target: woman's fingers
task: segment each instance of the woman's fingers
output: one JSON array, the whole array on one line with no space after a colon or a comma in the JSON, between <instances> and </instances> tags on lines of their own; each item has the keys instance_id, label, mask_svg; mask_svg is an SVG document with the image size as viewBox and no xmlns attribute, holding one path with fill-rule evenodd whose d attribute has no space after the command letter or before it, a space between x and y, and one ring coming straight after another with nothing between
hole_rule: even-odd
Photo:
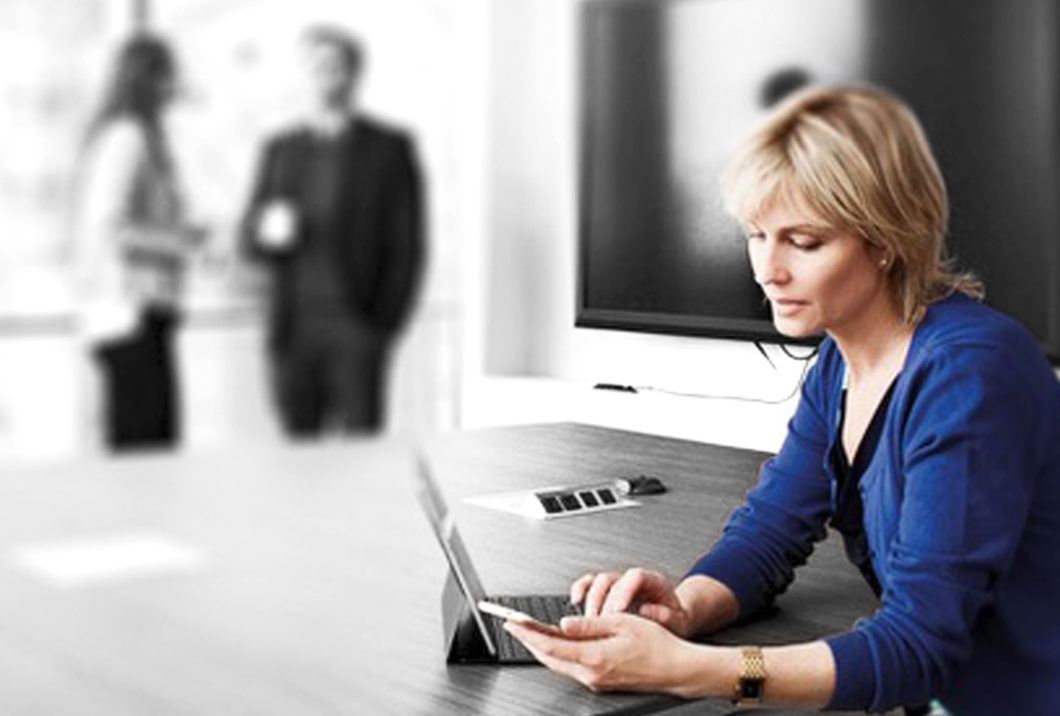
<instances>
[{"instance_id":1,"label":"woman's fingers","mask_svg":"<svg viewBox=\"0 0 1060 716\"><path fill-rule=\"evenodd\" d=\"M648 572L639 568L633 568L626 571L611 587L601 608L601 614L626 612L638 597L643 598L642 592L648 584Z\"/></svg>"},{"instance_id":2,"label":"woman's fingers","mask_svg":"<svg viewBox=\"0 0 1060 716\"><path fill-rule=\"evenodd\" d=\"M580 604L586 596L586 593L596 576L596 573L587 573L573 582L570 589L570 601L574 604Z\"/></svg>"},{"instance_id":3,"label":"woman's fingers","mask_svg":"<svg viewBox=\"0 0 1060 716\"><path fill-rule=\"evenodd\" d=\"M523 644L542 663L554 671L575 679L594 691L613 689L658 690L662 673L653 655L661 653L657 647L663 646L659 639L674 639L661 626L628 614L616 614L599 617L567 617L562 622L563 634L556 636L535 631L513 622L506 622L504 628Z\"/></svg>"},{"instance_id":4,"label":"woman's fingers","mask_svg":"<svg viewBox=\"0 0 1060 716\"><path fill-rule=\"evenodd\" d=\"M536 658L540 655L567 662L582 663L590 656L590 652L598 649L598 645L585 641L580 641L543 633L523 626L513 622L506 622L504 628L534 653Z\"/></svg>"},{"instance_id":5,"label":"woman's fingers","mask_svg":"<svg viewBox=\"0 0 1060 716\"><path fill-rule=\"evenodd\" d=\"M584 575L572 583L570 593L572 604L584 604L583 613L587 616L624 612L629 610L639 602L656 602L667 603L673 601L672 587L666 578L657 573L640 568L632 568L621 574L610 572Z\"/></svg>"},{"instance_id":6,"label":"woman's fingers","mask_svg":"<svg viewBox=\"0 0 1060 716\"><path fill-rule=\"evenodd\" d=\"M619 578L619 574L610 572L596 575L588 589L585 598L583 612L585 616L596 616L601 613L601 609L605 601L612 586Z\"/></svg>"},{"instance_id":7,"label":"woman's fingers","mask_svg":"<svg viewBox=\"0 0 1060 716\"><path fill-rule=\"evenodd\" d=\"M570 639L596 639L609 637L615 634L616 626L613 618L603 617L564 617L560 623L560 629L563 637Z\"/></svg>"},{"instance_id":8,"label":"woman's fingers","mask_svg":"<svg viewBox=\"0 0 1060 716\"><path fill-rule=\"evenodd\" d=\"M647 603L641 605L638 610L639 615L657 622L665 624L673 619L674 611L668 606L655 603Z\"/></svg>"},{"instance_id":9,"label":"woman's fingers","mask_svg":"<svg viewBox=\"0 0 1060 716\"><path fill-rule=\"evenodd\" d=\"M660 624L678 636L684 637L687 632L687 623L684 613L668 605L654 603L642 604L638 610L639 615Z\"/></svg>"},{"instance_id":10,"label":"woman's fingers","mask_svg":"<svg viewBox=\"0 0 1060 716\"><path fill-rule=\"evenodd\" d=\"M542 664L553 671L571 678L594 691L598 690L597 679L594 673L586 667L576 662L565 661L540 652L530 645L525 645L532 655Z\"/></svg>"}]
</instances>

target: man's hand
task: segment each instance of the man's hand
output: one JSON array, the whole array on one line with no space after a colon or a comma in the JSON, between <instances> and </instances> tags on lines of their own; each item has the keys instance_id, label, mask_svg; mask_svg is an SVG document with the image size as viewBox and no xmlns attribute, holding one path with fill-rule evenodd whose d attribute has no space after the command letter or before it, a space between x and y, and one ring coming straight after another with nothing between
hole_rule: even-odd
<instances>
[{"instance_id":1,"label":"man's hand","mask_svg":"<svg viewBox=\"0 0 1060 716\"><path fill-rule=\"evenodd\" d=\"M296 238L298 218L295 208L288 202L278 200L274 200L265 205L260 213L257 229L257 239L262 247L272 250L282 250L289 249L294 243Z\"/></svg>"}]
</instances>

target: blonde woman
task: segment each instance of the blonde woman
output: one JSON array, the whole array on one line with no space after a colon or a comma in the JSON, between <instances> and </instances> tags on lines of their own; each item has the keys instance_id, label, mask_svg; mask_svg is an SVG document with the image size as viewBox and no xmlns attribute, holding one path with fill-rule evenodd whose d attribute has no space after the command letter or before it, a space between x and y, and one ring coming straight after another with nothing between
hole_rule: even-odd
<instances>
[{"instance_id":1,"label":"blonde woman","mask_svg":"<svg viewBox=\"0 0 1060 716\"><path fill-rule=\"evenodd\" d=\"M908 108L884 90L861 88L807 88L781 103L743 145L722 176L727 207L745 227L753 274L771 304L776 329L791 337L825 333L818 361L808 375L781 451L763 467L758 484L731 518L721 538L676 587L651 570L585 575L570 588L573 602L584 603L586 616L566 620L560 637L508 622L507 626L544 664L595 689L631 689L804 707L880 711L902 706L915 713L933 699L955 714L1047 714L1060 704L1060 391L1056 376L1028 334L1012 320L978 303L983 287L971 276L955 272L942 256L948 209L944 183L920 126ZM785 589L828 524L842 533L848 555L880 597L880 609L844 634L791 646L730 648L686 641L758 611Z\"/></svg>"},{"instance_id":2,"label":"blonde woman","mask_svg":"<svg viewBox=\"0 0 1060 716\"><path fill-rule=\"evenodd\" d=\"M173 447L179 440L179 390L174 340L188 254L203 239L203 231L188 225L177 176L162 117L175 95L177 66L172 51L162 39L142 33L129 39L119 50L109 86L99 112L89 127L81 171L76 231L82 336L98 370L98 389L93 400L100 414L104 445L113 450Z\"/></svg>"}]
</instances>

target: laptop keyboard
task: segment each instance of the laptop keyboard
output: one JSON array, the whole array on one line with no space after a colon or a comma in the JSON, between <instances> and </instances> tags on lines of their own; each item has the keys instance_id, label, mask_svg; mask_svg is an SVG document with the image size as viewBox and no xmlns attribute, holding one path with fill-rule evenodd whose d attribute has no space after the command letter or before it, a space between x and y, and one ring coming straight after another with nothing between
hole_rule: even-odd
<instances>
[{"instance_id":1,"label":"laptop keyboard","mask_svg":"<svg viewBox=\"0 0 1060 716\"><path fill-rule=\"evenodd\" d=\"M544 596L538 595L526 596L495 596L488 598L493 602L529 615L544 623L557 625L564 616L576 616L582 614L577 606L573 605L567 596L553 595ZM533 655L501 627L494 630L501 661L512 662L535 662Z\"/></svg>"}]
</instances>

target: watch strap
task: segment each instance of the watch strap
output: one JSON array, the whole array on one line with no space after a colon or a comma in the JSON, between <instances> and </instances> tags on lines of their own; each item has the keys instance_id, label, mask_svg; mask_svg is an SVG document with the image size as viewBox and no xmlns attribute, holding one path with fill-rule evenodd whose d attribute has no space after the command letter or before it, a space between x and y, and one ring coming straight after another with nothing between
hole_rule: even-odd
<instances>
[{"instance_id":1,"label":"watch strap","mask_svg":"<svg viewBox=\"0 0 1060 716\"><path fill-rule=\"evenodd\" d=\"M740 648L741 656L741 674L734 686L732 700L734 704L758 703L762 702L764 683L766 679L766 673L763 653L761 648L756 646L746 646Z\"/></svg>"}]
</instances>

